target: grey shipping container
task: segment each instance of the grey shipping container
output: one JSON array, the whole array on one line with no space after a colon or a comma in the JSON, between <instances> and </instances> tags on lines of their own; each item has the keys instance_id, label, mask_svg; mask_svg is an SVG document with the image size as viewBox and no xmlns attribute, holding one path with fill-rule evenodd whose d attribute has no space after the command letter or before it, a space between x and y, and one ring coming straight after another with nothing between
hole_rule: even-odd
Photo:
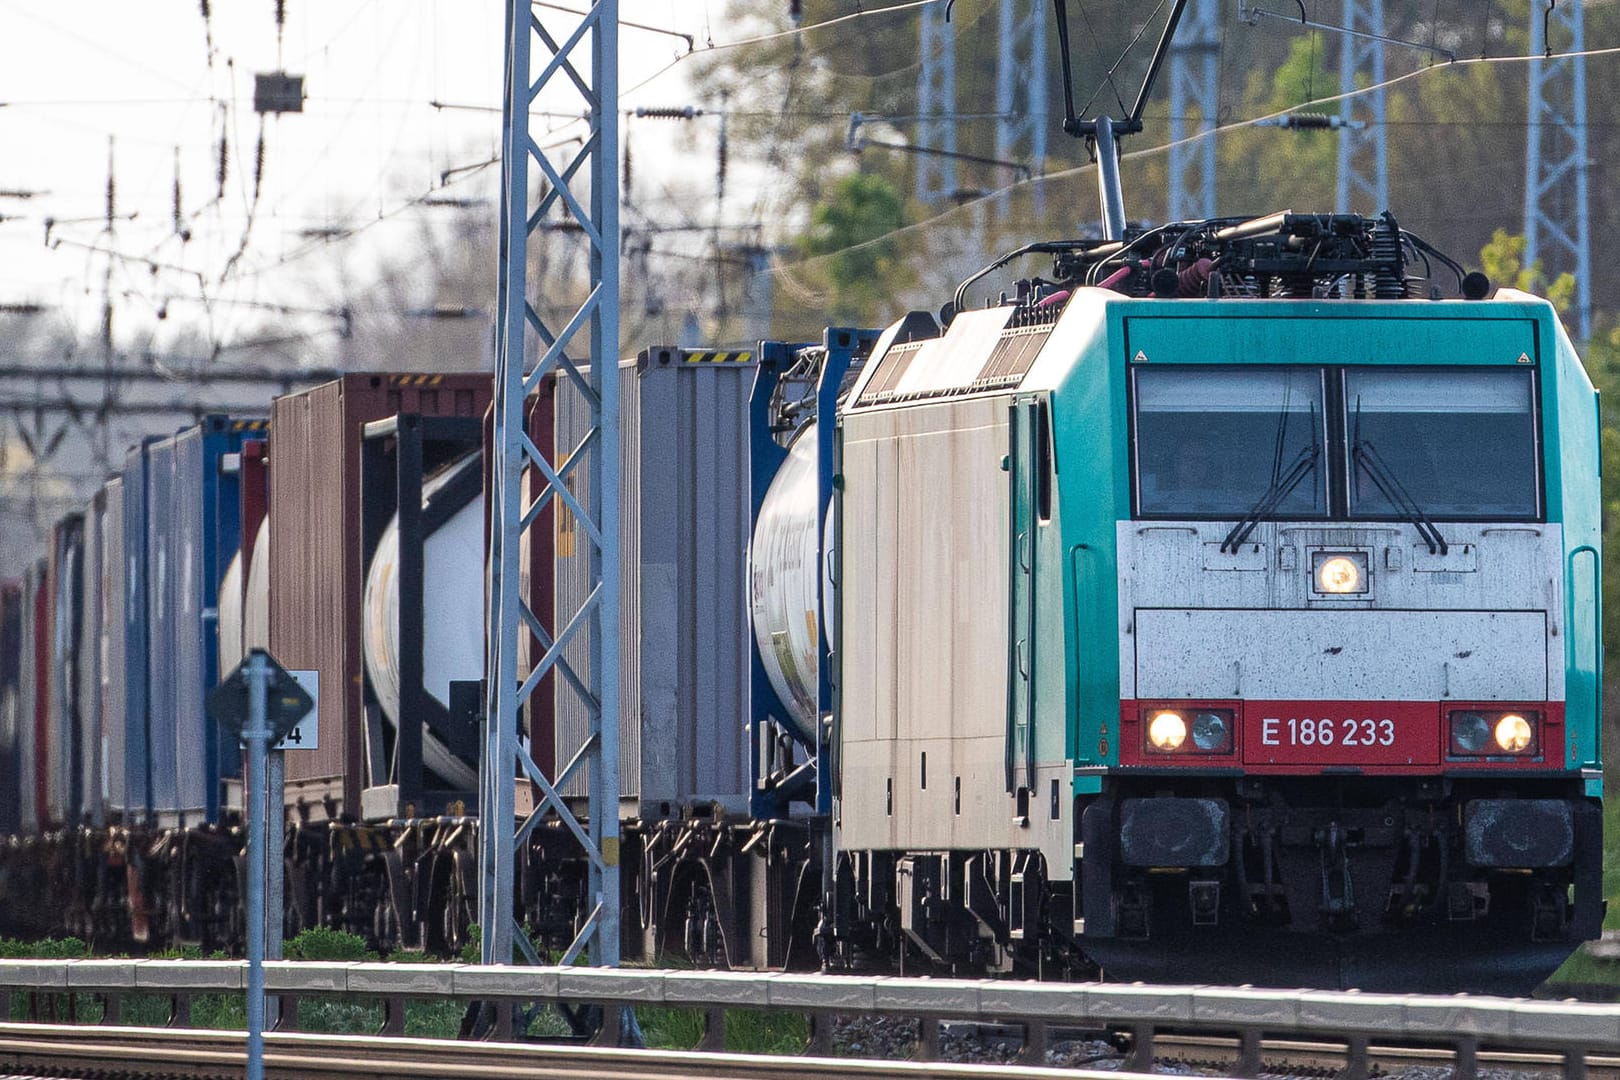
<instances>
[{"instance_id":1,"label":"grey shipping container","mask_svg":"<svg viewBox=\"0 0 1620 1080\"><path fill-rule=\"evenodd\" d=\"M75 791L78 799L77 816L80 821L97 825L104 824L102 773L102 628L105 582L103 553L106 505L105 492L98 489L85 508L82 559L82 589L78 630L77 713L78 730L75 742Z\"/></svg>"},{"instance_id":2,"label":"grey shipping container","mask_svg":"<svg viewBox=\"0 0 1620 1080\"><path fill-rule=\"evenodd\" d=\"M22 641L24 585L19 580L0 583L0 834L11 835L18 833L20 822L17 793L19 788L18 745L22 687L23 651Z\"/></svg>"},{"instance_id":3,"label":"grey shipping container","mask_svg":"<svg viewBox=\"0 0 1620 1080\"><path fill-rule=\"evenodd\" d=\"M206 713L203 697L217 682L217 596L225 565L240 544L240 488L234 460L246 438L262 436L266 420L212 416L149 448L148 561L152 607L148 647L152 689L151 732L152 807L161 822L219 821L222 804L222 779L240 775L241 754L236 740L221 736L218 726Z\"/></svg>"},{"instance_id":4,"label":"grey shipping container","mask_svg":"<svg viewBox=\"0 0 1620 1080\"><path fill-rule=\"evenodd\" d=\"M275 399L271 412L269 521L271 529L270 652L286 669L320 671L318 749L289 751L286 756L286 796L289 802L305 802L319 818L329 798L338 813L361 814L361 790L366 785L364 719L362 708L363 665L360 624L364 571L361 562L360 475L361 425L401 413L480 417L492 398L493 380L489 374L353 374L309 390Z\"/></svg>"},{"instance_id":5,"label":"grey shipping container","mask_svg":"<svg viewBox=\"0 0 1620 1080\"><path fill-rule=\"evenodd\" d=\"M52 545L48 575L50 612L48 716L45 736L46 814L51 824L76 824L80 810L79 773L80 748L78 742L82 729L80 691L80 654L84 583L84 515L76 512L58 521L52 529Z\"/></svg>"},{"instance_id":6,"label":"grey shipping container","mask_svg":"<svg viewBox=\"0 0 1620 1080\"><path fill-rule=\"evenodd\" d=\"M45 637L49 624L45 560L39 560L27 569L24 580L21 643L21 674L17 736L19 829L25 834L38 833L40 815L45 802L39 735L44 726L47 709L49 661L48 641Z\"/></svg>"},{"instance_id":7,"label":"grey shipping container","mask_svg":"<svg viewBox=\"0 0 1620 1080\"><path fill-rule=\"evenodd\" d=\"M98 665L101 682L100 773L98 779L105 815L129 820L126 726L127 722L126 586L127 564L125 557L124 478L115 476L103 488L104 512L101 533L101 634Z\"/></svg>"},{"instance_id":8,"label":"grey shipping container","mask_svg":"<svg viewBox=\"0 0 1620 1080\"><path fill-rule=\"evenodd\" d=\"M161 439L147 448L145 535L147 588L146 592L147 692L147 760L150 808L172 825L179 801L176 773L176 684L175 613L180 593L176 579L183 576L178 562L179 546L172 540L175 475L172 446L167 454L159 452L165 441Z\"/></svg>"},{"instance_id":9,"label":"grey shipping container","mask_svg":"<svg viewBox=\"0 0 1620 1080\"><path fill-rule=\"evenodd\" d=\"M620 796L637 801L642 817L677 815L683 807L721 806L740 813L748 806L747 691L749 664L746 576L750 518L749 405L757 364L749 353L719 354L657 347L620 366ZM590 539L566 508L557 508L557 626L566 626L585 596ZM583 742L588 714L566 679L556 680L556 761L568 761ZM579 443L590 421L584 400L567 380L558 380L557 457L563 462ZM578 672L589 672L587 641L582 633L566 649L567 662ZM582 459L571 478L570 489L581 493L588 461ZM577 797L587 793L582 779L564 792Z\"/></svg>"},{"instance_id":10,"label":"grey shipping container","mask_svg":"<svg viewBox=\"0 0 1620 1080\"><path fill-rule=\"evenodd\" d=\"M147 507L149 502L150 474L149 450L154 438L128 451L123 478L125 598L124 617L125 677L124 755L126 817L130 820L147 818L152 806L151 747L151 679L148 614L156 600L152 587L148 557Z\"/></svg>"}]
</instances>

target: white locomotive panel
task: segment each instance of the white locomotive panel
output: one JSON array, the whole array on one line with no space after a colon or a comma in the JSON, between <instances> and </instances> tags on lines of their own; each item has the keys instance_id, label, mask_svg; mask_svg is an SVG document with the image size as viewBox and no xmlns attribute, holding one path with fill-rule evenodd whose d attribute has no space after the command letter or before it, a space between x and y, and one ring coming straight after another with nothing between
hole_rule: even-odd
<instances>
[{"instance_id":1,"label":"white locomotive panel","mask_svg":"<svg viewBox=\"0 0 1620 1080\"><path fill-rule=\"evenodd\" d=\"M1541 612L1180 610L1137 610L1136 615L1136 697L1143 699L1231 699L1319 701L1547 700L1546 619Z\"/></svg>"},{"instance_id":2,"label":"white locomotive panel","mask_svg":"<svg viewBox=\"0 0 1620 1080\"><path fill-rule=\"evenodd\" d=\"M1430 553L1407 523L1330 524L1262 523L1237 554L1219 552L1230 522L1119 522L1121 698L1130 699L1198 697L1291 700L1563 700L1565 643L1561 531L1557 524L1443 524L1448 554ZM1362 551L1369 562L1369 591L1347 599L1316 594L1311 587L1312 551Z\"/></svg>"}]
</instances>

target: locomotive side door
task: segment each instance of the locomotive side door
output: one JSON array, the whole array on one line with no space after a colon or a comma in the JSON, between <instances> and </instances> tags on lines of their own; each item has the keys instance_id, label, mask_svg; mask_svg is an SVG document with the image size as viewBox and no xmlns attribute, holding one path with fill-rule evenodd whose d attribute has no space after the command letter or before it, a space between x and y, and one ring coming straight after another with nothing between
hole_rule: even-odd
<instances>
[{"instance_id":1,"label":"locomotive side door","mask_svg":"<svg viewBox=\"0 0 1620 1080\"><path fill-rule=\"evenodd\" d=\"M1023 793L1021 804L1034 785L1035 745L1035 587L1036 565L1035 543L1042 465L1041 452L1044 403L1037 397L1015 399L1009 418L1009 543L1007 728L1005 757L1007 791L1011 794Z\"/></svg>"}]
</instances>

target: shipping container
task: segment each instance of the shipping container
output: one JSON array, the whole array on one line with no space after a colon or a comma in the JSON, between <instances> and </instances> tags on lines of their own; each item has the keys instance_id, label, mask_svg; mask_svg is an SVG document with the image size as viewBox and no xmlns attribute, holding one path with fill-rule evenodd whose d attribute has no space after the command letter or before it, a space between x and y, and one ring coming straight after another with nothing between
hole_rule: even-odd
<instances>
[{"instance_id":1,"label":"shipping container","mask_svg":"<svg viewBox=\"0 0 1620 1080\"><path fill-rule=\"evenodd\" d=\"M549 639L555 637L556 509L560 502L554 497L537 509L520 545L520 590L532 615ZM545 777L555 776L556 725L555 720L557 668L544 675L520 711L520 738L526 739L531 759ZM532 444L548 457L552 469L557 469L556 446L557 374L548 372L524 403L524 427ZM484 416L483 498L485 507L492 506L494 414L492 406ZM519 671L529 671L544 655L543 643L520 621L517 657ZM545 485L544 475L530 464L523 470L523 505L530 505ZM490 549L492 523L485 512L485 551ZM529 784L528 801L531 806L539 801L539 788ZM523 785L519 786L520 813L523 808Z\"/></svg>"},{"instance_id":2,"label":"shipping container","mask_svg":"<svg viewBox=\"0 0 1620 1080\"><path fill-rule=\"evenodd\" d=\"M15 835L20 829L18 746L22 688L23 642L23 583L19 581L0 582L0 835Z\"/></svg>"},{"instance_id":3,"label":"shipping container","mask_svg":"<svg viewBox=\"0 0 1620 1080\"><path fill-rule=\"evenodd\" d=\"M241 757L237 741L223 737L203 706L205 695L218 681L218 594L226 564L240 546L240 449L245 439L263 436L266 420L208 416L199 424L150 446L147 521L149 602L150 754L152 808L161 823L218 822L223 801L223 781L240 775Z\"/></svg>"},{"instance_id":4,"label":"shipping container","mask_svg":"<svg viewBox=\"0 0 1620 1080\"><path fill-rule=\"evenodd\" d=\"M241 545L229 560L220 588L219 603L219 636L218 677L223 678L238 666L251 647L268 647L263 636L248 644L244 637L244 610L255 550L265 523L268 495L268 460L266 439L244 440L238 459L239 467Z\"/></svg>"},{"instance_id":5,"label":"shipping container","mask_svg":"<svg viewBox=\"0 0 1620 1080\"><path fill-rule=\"evenodd\" d=\"M39 832L42 811L46 804L45 775L41 759L46 742L42 737L47 721L49 689L49 611L46 560L40 558L25 573L23 592L20 674L20 701L17 746L19 828L25 835Z\"/></svg>"},{"instance_id":6,"label":"shipping container","mask_svg":"<svg viewBox=\"0 0 1620 1080\"><path fill-rule=\"evenodd\" d=\"M80 822L100 826L106 821L103 801L102 688L102 624L106 586L103 554L106 508L105 491L98 489L85 508L81 565L82 582L77 647L77 722L74 742L76 817Z\"/></svg>"},{"instance_id":7,"label":"shipping container","mask_svg":"<svg viewBox=\"0 0 1620 1080\"><path fill-rule=\"evenodd\" d=\"M152 702L148 615L156 599L149 572L147 514L150 497L150 447L158 439L149 439L128 452L122 479L124 536L124 590L125 712L124 717L125 811L128 821L148 819L152 810L152 751L151 730Z\"/></svg>"},{"instance_id":8,"label":"shipping container","mask_svg":"<svg viewBox=\"0 0 1620 1080\"><path fill-rule=\"evenodd\" d=\"M82 728L79 673L80 669L81 620L83 612L84 515L76 511L59 520L52 528L48 570L49 635L47 652L49 665L46 723L43 733L44 819L55 826L76 824L80 801L79 736Z\"/></svg>"},{"instance_id":9,"label":"shipping container","mask_svg":"<svg viewBox=\"0 0 1620 1080\"><path fill-rule=\"evenodd\" d=\"M657 347L619 367L620 417L620 796L637 803L642 817L658 817L713 805L740 812L747 808L747 682L750 655L745 582L750 519L749 458L749 403L757 366L751 353L714 353ZM566 508L558 507L556 530L556 626L566 626L585 598L591 541ZM584 742L589 716L566 679L556 687L556 761L568 761ZM589 425L588 410L580 393L563 380L557 387L557 459L563 463L574 453ZM564 652L571 668L589 672L587 636L581 633ZM571 492L585 491L584 458L568 482ZM565 793L577 797L587 794L583 777L575 779Z\"/></svg>"},{"instance_id":10,"label":"shipping container","mask_svg":"<svg viewBox=\"0 0 1620 1080\"><path fill-rule=\"evenodd\" d=\"M104 813L110 820L130 821L145 809L138 806L132 815L129 802L131 762L128 757L127 734L129 699L127 688L129 662L126 646L126 622L128 566L124 555L127 536L125 519L124 478L117 475L103 487L104 513L101 534L101 636L98 667L101 681L100 746L101 770L99 780Z\"/></svg>"},{"instance_id":11,"label":"shipping container","mask_svg":"<svg viewBox=\"0 0 1620 1080\"><path fill-rule=\"evenodd\" d=\"M274 401L271 414L269 519L272 524L269 576L274 583L269 610L270 652L285 668L320 672L318 749L289 751L286 760L286 794L289 802L304 802L319 818L329 798L336 813L361 814L361 790L367 783L362 693L364 674L360 636L363 575L360 526L360 455L363 424L399 414L480 417L491 401L493 382L488 374L420 375L356 374Z\"/></svg>"}]
</instances>

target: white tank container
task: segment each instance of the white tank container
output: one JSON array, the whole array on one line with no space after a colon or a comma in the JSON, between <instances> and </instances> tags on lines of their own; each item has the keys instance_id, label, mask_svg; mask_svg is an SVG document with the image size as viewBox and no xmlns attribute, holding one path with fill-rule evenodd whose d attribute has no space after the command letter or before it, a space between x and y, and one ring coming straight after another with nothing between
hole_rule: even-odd
<instances>
[{"instance_id":1,"label":"white tank container","mask_svg":"<svg viewBox=\"0 0 1620 1080\"><path fill-rule=\"evenodd\" d=\"M232 671L246 655L243 646L242 552L240 548L230 561L220 587L218 606L219 648L217 677L222 679Z\"/></svg>"},{"instance_id":2,"label":"white tank container","mask_svg":"<svg viewBox=\"0 0 1620 1080\"><path fill-rule=\"evenodd\" d=\"M270 569L271 563L271 519L266 515L257 534L248 567L244 609L242 613L241 646L243 658L252 648L261 648L269 652Z\"/></svg>"},{"instance_id":3,"label":"white tank container","mask_svg":"<svg viewBox=\"0 0 1620 1080\"><path fill-rule=\"evenodd\" d=\"M451 681L481 679L484 671L484 501L480 494L451 516L424 544L424 687L440 704L449 707ZM365 665L386 723L395 726L400 708L398 559L399 537L396 516L383 532L367 573L362 613L362 636ZM426 767L457 788L477 788L477 767L452 754L431 730L423 729L423 761ZM453 465L423 484L424 505L460 470Z\"/></svg>"},{"instance_id":4,"label":"white tank container","mask_svg":"<svg viewBox=\"0 0 1620 1080\"><path fill-rule=\"evenodd\" d=\"M832 519L829 513L823 534L818 537L817 519L816 424L812 421L795 434L786 458L765 495L754 531L750 555L750 594L755 638L768 678L806 739L813 735L817 686L818 624L818 583L830 599L833 595L828 554L832 549Z\"/></svg>"},{"instance_id":5,"label":"white tank container","mask_svg":"<svg viewBox=\"0 0 1620 1080\"><path fill-rule=\"evenodd\" d=\"M231 559L221 584L219 595L219 677L223 678L238 666L253 647L268 649L268 578L270 531L269 521L266 517L258 530L251 552L238 551ZM244 573L247 577L246 590L243 586Z\"/></svg>"}]
</instances>

